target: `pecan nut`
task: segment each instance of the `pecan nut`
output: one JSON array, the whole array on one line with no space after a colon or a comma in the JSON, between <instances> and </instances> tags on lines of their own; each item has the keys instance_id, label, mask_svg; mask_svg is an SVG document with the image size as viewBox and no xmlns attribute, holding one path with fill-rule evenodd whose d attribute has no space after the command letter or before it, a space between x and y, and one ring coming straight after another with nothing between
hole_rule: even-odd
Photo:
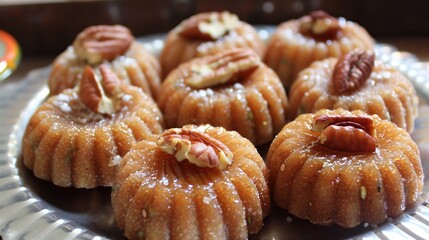
<instances>
[{"instance_id":1,"label":"pecan nut","mask_svg":"<svg viewBox=\"0 0 429 240\"><path fill-rule=\"evenodd\" d=\"M299 30L301 34L311 37L318 41L323 41L339 39L342 35L341 27L339 21L334 17L323 11L313 11L308 15L303 17L299 26Z\"/></svg>"},{"instance_id":2,"label":"pecan nut","mask_svg":"<svg viewBox=\"0 0 429 240\"><path fill-rule=\"evenodd\" d=\"M174 156L180 163L185 160L200 167L216 168L220 170L224 170L232 163L233 155L229 148L221 142L205 133L197 128L193 129L179 128L174 128L167 130L158 138L157 143L158 147L163 151Z\"/></svg>"},{"instance_id":3,"label":"pecan nut","mask_svg":"<svg viewBox=\"0 0 429 240\"><path fill-rule=\"evenodd\" d=\"M215 40L225 35L230 31L234 29L238 26L239 20L236 15L225 11L226 12L221 12L203 13L192 17L188 20L183 23L179 32L180 35L186 38L195 39L206 41Z\"/></svg>"},{"instance_id":4,"label":"pecan nut","mask_svg":"<svg viewBox=\"0 0 429 240\"><path fill-rule=\"evenodd\" d=\"M185 81L187 85L196 88L204 88L222 84L225 83L231 83L237 81L240 76L248 74L257 69L261 63L259 56L249 49L232 49L216 55L208 59L208 61L195 63L194 65L191 65L191 70Z\"/></svg>"},{"instance_id":5,"label":"pecan nut","mask_svg":"<svg viewBox=\"0 0 429 240\"><path fill-rule=\"evenodd\" d=\"M370 51L356 50L344 55L338 59L333 71L332 80L333 89L336 94L350 93L360 88L366 81L370 76L374 65L375 57L374 53Z\"/></svg>"},{"instance_id":6,"label":"pecan nut","mask_svg":"<svg viewBox=\"0 0 429 240\"><path fill-rule=\"evenodd\" d=\"M102 66L101 68L102 82L98 79L97 75L91 67L88 66L84 69L78 91L78 96L80 100L85 106L91 110L96 113L105 114L112 114L117 111L119 106L113 97L119 93L111 91L118 91L119 85L120 83L118 78L107 68ZM105 90L110 94L112 98L107 97ZM103 89L102 85L107 86L106 89Z\"/></svg>"},{"instance_id":7,"label":"pecan nut","mask_svg":"<svg viewBox=\"0 0 429 240\"><path fill-rule=\"evenodd\" d=\"M350 152L374 152L378 143L375 138L376 133L372 118L366 115L319 115L313 118L313 122L312 131L320 133L318 141L321 144L332 150Z\"/></svg>"},{"instance_id":8,"label":"pecan nut","mask_svg":"<svg viewBox=\"0 0 429 240\"><path fill-rule=\"evenodd\" d=\"M83 60L92 65L98 64L105 60L112 60L118 56L123 55L129 48L134 40L134 39L129 29L120 25L115 25L111 26L107 25L101 25L97 26L91 26L80 32L72 44L78 58Z\"/></svg>"},{"instance_id":9,"label":"pecan nut","mask_svg":"<svg viewBox=\"0 0 429 240\"><path fill-rule=\"evenodd\" d=\"M121 82L117 75L109 68L109 66L103 64L99 67L102 79L102 85L107 96L112 97L119 95L121 90L120 91Z\"/></svg>"},{"instance_id":10,"label":"pecan nut","mask_svg":"<svg viewBox=\"0 0 429 240\"><path fill-rule=\"evenodd\" d=\"M313 118L312 131L317 132L321 132L328 126L334 124L340 124L348 123L352 124L355 123L360 125L362 129L363 129L367 132L372 136L375 134L375 129L373 125L373 120L371 116L367 115L347 115L331 114L333 115L325 114L321 114L323 115L318 115Z\"/></svg>"}]
</instances>

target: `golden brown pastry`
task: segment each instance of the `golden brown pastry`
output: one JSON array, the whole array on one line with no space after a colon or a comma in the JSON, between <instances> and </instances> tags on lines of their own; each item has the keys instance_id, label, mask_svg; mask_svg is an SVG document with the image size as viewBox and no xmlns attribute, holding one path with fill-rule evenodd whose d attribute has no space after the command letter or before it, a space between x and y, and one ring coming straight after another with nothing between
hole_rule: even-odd
<instances>
[{"instance_id":1,"label":"golden brown pastry","mask_svg":"<svg viewBox=\"0 0 429 240\"><path fill-rule=\"evenodd\" d=\"M186 124L210 124L214 126L221 126L229 130L235 130L255 144L261 144L270 141L274 136L285 125L285 110L287 103L286 95L280 81L275 73L261 62L259 56L249 49L233 49L224 51L218 54L195 59L181 65L170 73L162 85L158 104L166 120L167 127L180 127Z\"/></svg>"},{"instance_id":2,"label":"golden brown pastry","mask_svg":"<svg viewBox=\"0 0 429 240\"><path fill-rule=\"evenodd\" d=\"M160 56L160 60L164 75L165 76L180 64L194 58L214 54L226 49L243 48L248 48L252 49L262 58L265 48L264 44L253 27L245 22L240 21L236 15L225 11L226 12L209 12L197 14L185 20L175 28L169 32L165 40L164 48Z\"/></svg>"},{"instance_id":3,"label":"golden brown pastry","mask_svg":"<svg viewBox=\"0 0 429 240\"><path fill-rule=\"evenodd\" d=\"M282 81L285 88L289 90L293 81L301 70L309 66L313 61L320 60L330 57L338 57L345 53L357 48L367 50L372 50L374 46L374 42L372 38L366 31L366 30L357 24L346 20L342 18L335 18L322 11L316 11L298 19L285 22L278 26L277 30L273 34L268 44L264 62L276 72Z\"/></svg>"},{"instance_id":4,"label":"golden brown pastry","mask_svg":"<svg viewBox=\"0 0 429 240\"><path fill-rule=\"evenodd\" d=\"M360 111L349 112L341 109L335 110L322 110L314 114L303 114L285 126L275 139L270 147L267 157L267 165L270 172L270 183L271 189L274 193L274 201L281 207L300 218L307 219L314 223L323 225L334 224L349 228L364 222L371 224L380 224L388 218L397 216L416 202L418 197L422 193L423 181L423 172L418 148L409 135L404 129L399 128L389 121L380 119L377 115L368 115Z\"/></svg>"},{"instance_id":5,"label":"golden brown pastry","mask_svg":"<svg viewBox=\"0 0 429 240\"><path fill-rule=\"evenodd\" d=\"M112 204L117 225L124 231L128 239L247 239L248 235L256 233L260 230L263 224L263 218L269 213L270 205L269 190L267 184L268 172L264 162L253 145L247 140L234 131L229 131L219 127L189 125L179 128L166 130L159 138L140 142L126 155L120 166L112 191Z\"/></svg>"},{"instance_id":6,"label":"golden brown pastry","mask_svg":"<svg viewBox=\"0 0 429 240\"><path fill-rule=\"evenodd\" d=\"M374 53L367 51L355 50L339 58L331 58L316 62L301 72L292 86L290 90L290 115L295 116L301 113L315 112L321 109L330 109L341 108L349 110L361 110L370 114L377 114L383 119L390 120L398 126L405 129L410 133L414 128L414 122L418 114L417 110L418 100L415 90L411 82L395 68L386 65L378 61L374 61Z\"/></svg>"},{"instance_id":7,"label":"golden brown pastry","mask_svg":"<svg viewBox=\"0 0 429 240\"><path fill-rule=\"evenodd\" d=\"M75 39L72 46L68 47L67 50L57 57L53 64L51 72L48 81L51 95L59 94L62 90L76 86L81 78L84 69L88 63L96 70L102 64L108 67L117 74L120 79L129 84L142 88L145 93L154 98L156 98L159 90L161 70L158 60L152 55L144 49L143 45L135 42L130 30L123 26L117 25L101 25L85 28Z\"/></svg>"},{"instance_id":8,"label":"golden brown pastry","mask_svg":"<svg viewBox=\"0 0 429 240\"><path fill-rule=\"evenodd\" d=\"M57 185L65 187L72 186L79 188L92 188L98 186L112 186L117 166L123 157L136 142L163 131L163 117L155 102L139 88L121 83L117 76L112 72L108 66L100 65L99 70L94 70L90 67L85 68L79 85L73 89L67 89L61 93L51 97L38 108L30 120L23 138L23 156L24 164L33 171L36 177L50 181Z\"/></svg>"}]
</instances>

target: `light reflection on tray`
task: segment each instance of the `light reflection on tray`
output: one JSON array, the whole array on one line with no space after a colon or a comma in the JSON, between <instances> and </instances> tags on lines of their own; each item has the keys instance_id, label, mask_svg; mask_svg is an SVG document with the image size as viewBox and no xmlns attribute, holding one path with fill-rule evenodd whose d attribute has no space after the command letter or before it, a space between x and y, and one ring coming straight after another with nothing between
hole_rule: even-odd
<instances>
[{"instance_id":1,"label":"light reflection on tray","mask_svg":"<svg viewBox=\"0 0 429 240\"><path fill-rule=\"evenodd\" d=\"M28 120L39 104L44 100L48 93L46 85L49 67L34 70L12 90L7 92L0 90L0 230L0 235L5 239L105 239L125 239L119 229L115 226L110 201L110 188L99 188L90 190L58 187L48 182L35 178L32 172L24 167L20 157L20 146L22 135ZM397 218L380 226L361 226L351 229L344 229L336 226L330 227L317 226L289 215L286 210L281 209L272 204L271 214L264 221L264 228L258 235L250 236L250 239L281 239L288 238L295 239L316 238L320 239L367 238L381 239L386 238L418 238L423 239L429 235L429 208L427 203L429 196L429 180L426 176L424 192L420 199L420 203ZM427 103L429 96L429 68L418 61L412 54L396 51L390 46L377 43L376 54L379 59L396 67L411 79L419 92L421 97L420 111L413 137L419 146L421 153L425 175L429 176L429 119L429 107ZM158 54L163 45L162 34L139 39L153 53ZM258 29L262 38L267 39L273 27L262 27ZM266 151L269 145L265 145L260 151Z\"/></svg>"}]
</instances>

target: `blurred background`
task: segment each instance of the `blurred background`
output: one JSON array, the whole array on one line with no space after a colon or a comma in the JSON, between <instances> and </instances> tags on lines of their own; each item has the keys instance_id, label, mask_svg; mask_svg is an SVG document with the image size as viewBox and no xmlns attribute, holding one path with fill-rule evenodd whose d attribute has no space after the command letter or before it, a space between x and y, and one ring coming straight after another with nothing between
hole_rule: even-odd
<instances>
[{"instance_id":1,"label":"blurred background","mask_svg":"<svg viewBox=\"0 0 429 240\"><path fill-rule=\"evenodd\" d=\"M392 39L398 41L401 45L401 40L414 39L429 37L429 1L425 0L285 0L220 0L214 1L202 0L78 0L0 0L0 28L8 32L15 37L21 46L24 56L55 56L64 50L81 30L90 25L101 24L122 24L130 28L136 37L151 34L165 32L174 27L184 19L198 12L217 10L228 10L236 14L243 20L253 24L267 24L276 25L286 20L299 17L317 9L322 9L334 16L341 16L361 24L379 41Z\"/></svg>"},{"instance_id":2,"label":"blurred background","mask_svg":"<svg viewBox=\"0 0 429 240\"><path fill-rule=\"evenodd\" d=\"M78 33L88 26L99 24L121 24L130 28L136 37L159 33L165 33L190 16L198 12L228 10L236 14L243 20L255 25L277 25L282 22L305 15L314 10L324 10L336 17L341 16L358 23L365 27L368 31L377 41L394 45L399 49L413 53L423 61L429 61L429 1L425 0L289 0L218 0L214 1L206 0L0 0L0 30L4 30L16 38L22 49L20 65L10 77L8 83L23 79L30 70L51 64L55 57L65 50L72 42Z\"/></svg>"}]
</instances>

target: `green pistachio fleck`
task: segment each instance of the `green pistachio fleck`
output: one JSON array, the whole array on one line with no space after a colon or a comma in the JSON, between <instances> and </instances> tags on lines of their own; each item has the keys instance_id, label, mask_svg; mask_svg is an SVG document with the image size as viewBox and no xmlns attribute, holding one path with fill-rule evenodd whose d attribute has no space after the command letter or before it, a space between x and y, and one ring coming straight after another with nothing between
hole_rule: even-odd
<instances>
[{"instance_id":1,"label":"green pistachio fleck","mask_svg":"<svg viewBox=\"0 0 429 240\"><path fill-rule=\"evenodd\" d=\"M30 144L30 145L34 152L35 151L36 151L38 146L38 142L36 141L32 141Z\"/></svg>"},{"instance_id":2,"label":"green pistachio fleck","mask_svg":"<svg viewBox=\"0 0 429 240\"><path fill-rule=\"evenodd\" d=\"M75 150L73 148L71 149L67 152L65 159L66 157L66 162L71 162L74 156L74 154Z\"/></svg>"},{"instance_id":3,"label":"green pistachio fleck","mask_svg":"<svg viewBox=\"0 0 429 240\"><path fill-rule=\"evenodd\" d=\"M181 81L179 80L177 81L175 81L173 87L174 85L174 89L178 89L181 85Z\"/></svg>"},{"instance_id":4,"label":"green pistachio fleck","mask_svg":"<svg viewBox=\"0 0 429 240\"><path fill-rule=\"evenodd\" d=\"M366 188L363 186L361 186L360 189L360 195L362 200L365 200L367 193Z\"/></svg>"},{"instance_id":5,"label":"green pistachio fleck","mask_svg":"<svg viewBox=\"0 0 429 240\"><path fill-rule=\"evenodd\" d=\"M247 219L247 224L250 225L252 224L252 218L250 215Z\"/></svg>"},{"instance_id":6,"label":"green pistachio fleck","mask_svg":"<svg viewBox=\"0 0 429 240\"><path fill-rule=\"evenodd\" d=\"M249 109L248 108L247 115L247 120L249 121L253 121L254 117L254 116L251 110Z\"/></svg>"},{"instance_id":7,"label":"green pistachio fleck","mask_svg":"<svg viewBox=\"0 0 429 240\"><path fill-rule=\"evenodd\" d=\"M149 208L148 211L148 216L150 217L154 217L158 216L158 212L156 210Z\"/></svg>"},{"instance_id":8,"label":"green pistachio fleck","mask_svg":"<svg viewBox=\"0 0 429 240\"><path fill-rule=\"evenodd\" d=\"M138 233L138 237L141 239L145 238L143 237L145 236L143 231L139 231Z\"/></svg>"}]
</instances>

